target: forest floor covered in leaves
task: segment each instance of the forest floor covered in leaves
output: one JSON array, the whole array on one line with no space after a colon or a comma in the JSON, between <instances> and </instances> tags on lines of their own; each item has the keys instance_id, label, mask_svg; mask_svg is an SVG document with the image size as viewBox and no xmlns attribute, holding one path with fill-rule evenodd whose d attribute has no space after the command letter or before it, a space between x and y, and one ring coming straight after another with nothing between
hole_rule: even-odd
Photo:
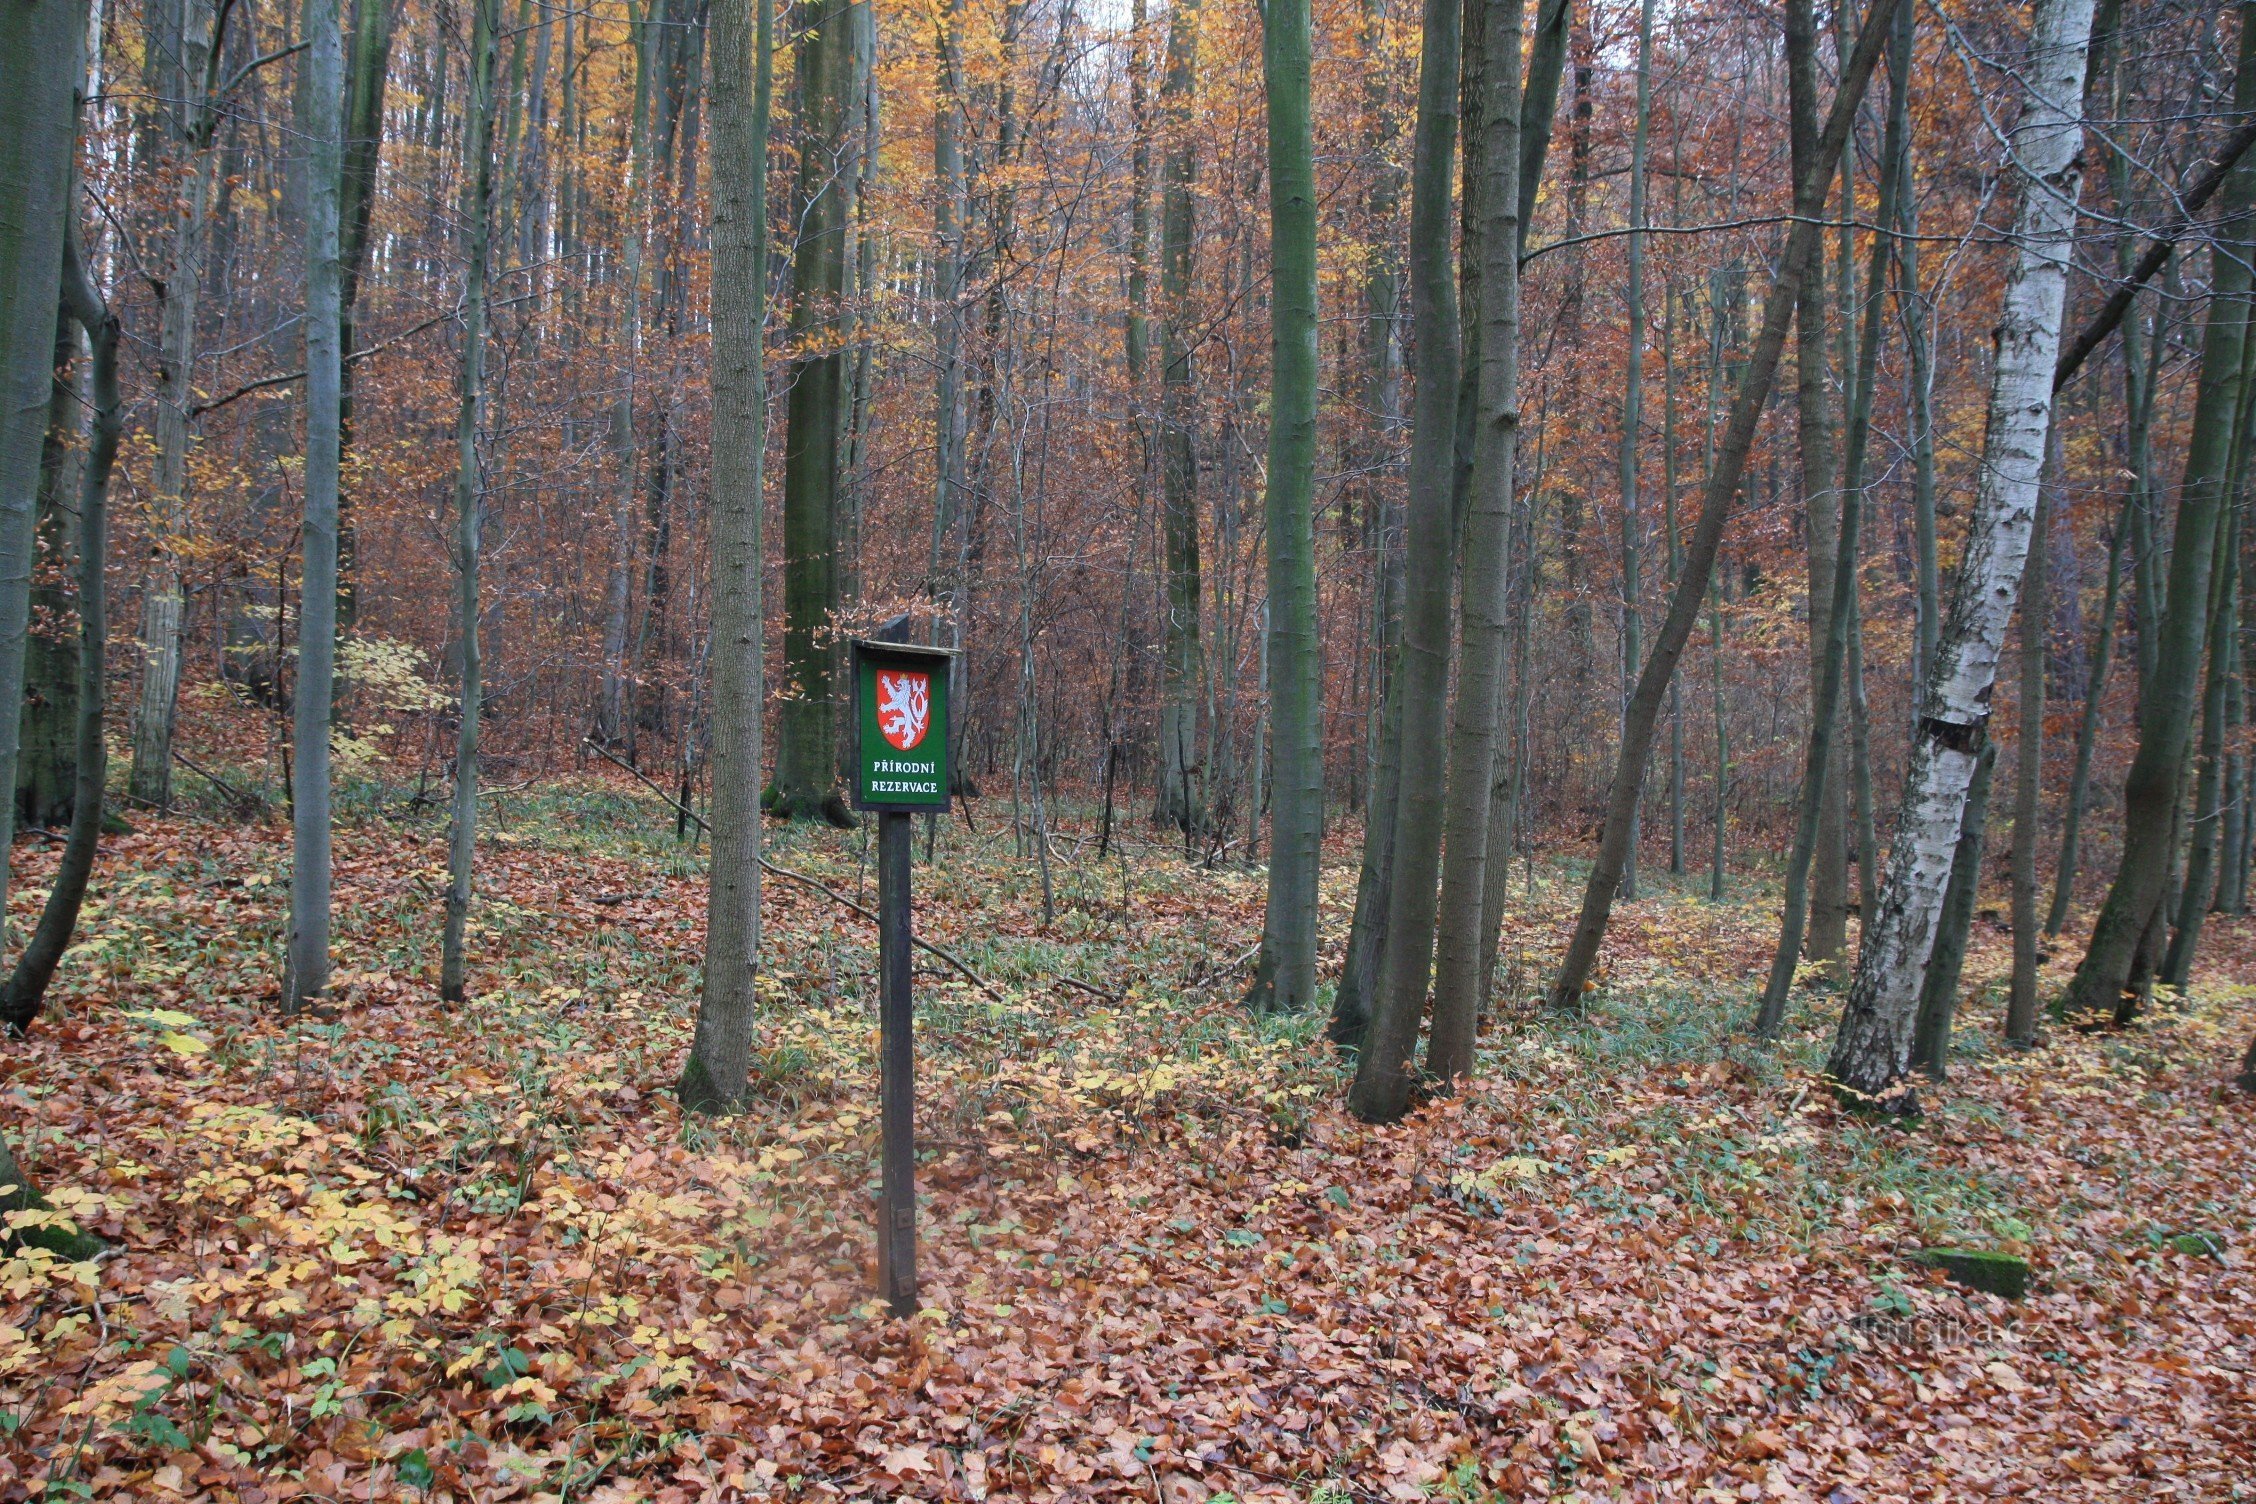
<instances>
[{"instance_id":1,"label":"forest floor covered in leaves","mask_svg":"<svg viewBox=\"0 0 2256 1504\"><path fill-rule=\"evenodd\" d=\"M434 988L444 855L437 823L364 816L339 834L337 1010L290 1025L274 1016L289 839L278 821L149 820L105 844L96 892L46 1020L0 1056L0 1118L56 1205L110 1245L83 1264L24 1248L0 1265L0 1498L585 1500L839 1497L1236 1500L2240 1498L2256 1474L2256 1108L2226 1086L2256 1020L2256 930L2216 921L2192 996L2121 1034L2061 1033L2025 1057L1992 1049L2007 937L1980 922L1954 1074L1912 1132L1845 1117L1816 1078L1837 1002L1804 995L1780 1047L1741 1036L1776 920L1762 891L1723 905L1664 890L1618 912L1605 982L1581 1019L1508 1010L1487 1036L1477 1086L1390 1129L1348 1119L1320 1020L1249 1020L1231 964L1258 938L1262 882L1148 846L1100 864L1089 841L1058 842L1056 921L1008 840L951 826L917 876L920 932L955 950L993 989L919 962L924 1315L894 1322L870 1296L876 1145L872 928L808 886L769 881L757 1109L729 1122L684 1121L669 1092L690 1036L702 909L701 867L648 795L596 782L508 791L488 802L470 1005L442 1008ZM1511 992L1524 997L1556 954L1577 889L1541 863L1507 923ZM2026 1252L2035 1288L2017 1304L1950 1286L1913 1256L1946 1245ZM859 836L785 832L770 857L869 901ZM1343 943L1354 872L1343 845L1325 879L1327 956ZM53 857L22 847L14 917L28 922Z\"/></svg>"}]
</instances>

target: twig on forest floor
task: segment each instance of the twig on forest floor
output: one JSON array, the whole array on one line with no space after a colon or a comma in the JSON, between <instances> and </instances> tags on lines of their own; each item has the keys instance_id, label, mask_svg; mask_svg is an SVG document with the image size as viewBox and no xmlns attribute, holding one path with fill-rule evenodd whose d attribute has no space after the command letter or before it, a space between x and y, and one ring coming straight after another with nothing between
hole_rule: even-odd
<instances>
[{"instance_id":1,"label":"twig on forest floor","mask_svg":"<svg viewBox=\"0 0 2256 1504\"><path fill-rule=\"evenodd\" d=\"M1231 977L1243 966L1257 957L1261 948L1260 942L1256 942L1253 946L1226 963L1212 975L1202 980L1187 983L1185 990L1189 995L1215 987L1225 979Z\"/></svg>"},{"instance_id":2,"label":"twig on forest floor","mask_svg":"<svg viewBox=\"0 0 2256 1504\"><path fill-rule=\"evenodd\" d=\"M192 760L176 746L172 750L173 759L205 779L245 808L270 808L271 801L263 795L248 792L233 785Z\"/></svg>"}]
</instances>

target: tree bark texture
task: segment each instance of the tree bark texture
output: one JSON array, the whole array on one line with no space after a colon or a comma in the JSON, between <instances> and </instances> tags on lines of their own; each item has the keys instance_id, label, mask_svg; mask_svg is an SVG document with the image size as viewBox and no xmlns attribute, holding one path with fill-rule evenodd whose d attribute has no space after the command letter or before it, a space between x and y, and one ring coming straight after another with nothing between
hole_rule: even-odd
<instances>
[{"instance_id":1,"label":"tree bark texture","mask_svg":"<svg viewBox=\"0 0 2256 1504\"><path fill-rule=\"evenodd\" d=\"M337 634L342 330L340 216L344 90L340 0L307 0L309 30L307 116L311 137L305 237L307 292L305 355L307 369L298 671L293 702L292 791L293 833L289 932L284 973L283 1010L294 1015L304 1002L325 996L329 985L331 914L331 783L330 740Z\"/></svg>"},{"instance_id":2,"label":"tree bark texture","mask_svg":"<svg viewBox=\"0 0 2256 1504\"><path fill-rule=\"evenodd\" d=\"M1459 685L1447 756L1447 791L1428 1075L1437 1082L1454 1082L1471 1074L1486 960L1484 898L1493 813L1496 753L1505 679L1515 461L1519 429L1519 131L1524 0L1484 0L1479 76L1488 137L1473 195L1478 234L1467 251L1482 258L1477 335L1476 424L1462 536L1462 595L1459 613ZM1507 863L1508 852L1499 848L1492 860Z\"/></svg>"},{"instance_id":3,"label":"tree bark texture","mask_svg":"<svg viewBox=\"0 0 2256 1504\"><path fill-rule=\"evenodd\" d=\"M1261 1011L1300 1012L1311 1004L1316 984L1318 869L1323 810L1322 715L1313 529L1319 367L1316 192L1310 94L1310 0L1265 0L1263 11L1271 208L1271 394L1267 477L1268 669L1273 755L1268 893L1261 960L1250 1001Z\"/></svg>"},{"instance_id":4,"label":"tree bark texture","mask_svg":"<svg viewBox=\"0 0 2256 1504\"><path fill-rule=\"evenodd\" d=\"M449 837L449 876L443 927L440 990L443 1001L465 1000L467 921L472 900L476 838L478 751L483 689L479 636L483 490L480 441L483 414L489 248L493 215L493 160L489 132L493 109L499 0L474 0L470 80L470 115L466 126L463 219L466 229L466 269L457 401L453 560L457 577L456 630L460 660L460 698Z\"/></svg>"},{"instance_id":5,"label":"tree bark texture","mask_svg":"<svg viewBox=\"0 0 2256 1504\"><path fill-rule=\"evenodd\" d=\"M1460 0L1423 0L1417 110L1413 146L1409 282L1414 334L1415 385L1406 524L1406 586L1398 678L1402 699L1395 845L1379 983L1347 1103L1364 1121L1395 1121L1406 1111L1413 1097L1416 1042L1431 972L1443 801L1455 432L1459 359L1456 297L1451 258L1451 176L1456 144L1461 30Z\"/></svg>"},{"instance_id":6,"label":"tree bark texture","mask_svg":"<svg viewBox=\"0 0 2256 1504\"><path fill-rule=\"evenodd\" d=\"M97 294L74 244L66 244L63 284L63 304L87 333L91 354L88 391L90 410L87 451L80 475L76 548L78 643L73 764L74 784L69 827L56 873L35 931L0 994L0 1022L20 1032L37 1016L47 987L72 939L97 854L107 765L104 726L108 624L106 605L107 496L124 420L118 373L119 320Z\"/></svg>"},{"instance_id":7,"label":"tree bark texture","mask_svg":"<svg viewBox=\"0 0 2256 1504\"><path fill-rule=\"evenodd\" d=\"M759 947L761 813L758 802L763 692L762 527L766 425L764 360L766 175L773 46L771 0L719 0L711 13L713 154L708 225L714 261L712 354L712 852L707 900L707 938L698 1022L677 1090L686 1111L727 1111L741 1106L749 1074Z\"/></svg>"},{"instance_id":8,"label":"tree bark texture","mask_svg":"<svg viewBox=\"0 0 2256 1504\"><path fill-rule=\"evenodd\" d=\"M1846 1095L1893 1110L1916 1111L1916 1097L1904 1085L1915 1029L1920 979L1927 965L1963 819L1967 790L1985 741L1999 652L2025 565L2052 415L2052 385L2080 180L2081 108L2093 0L2042 0L2035 16L2025 73L2028 96L2010 142L2023 179L2013 241L2018 249L2007 283L1999 321L1983 459L1967 538L1926 686L1890 859L1873 914L1867 917L1858 965L1827 1069Z\"/></svg>"}]
</instances>

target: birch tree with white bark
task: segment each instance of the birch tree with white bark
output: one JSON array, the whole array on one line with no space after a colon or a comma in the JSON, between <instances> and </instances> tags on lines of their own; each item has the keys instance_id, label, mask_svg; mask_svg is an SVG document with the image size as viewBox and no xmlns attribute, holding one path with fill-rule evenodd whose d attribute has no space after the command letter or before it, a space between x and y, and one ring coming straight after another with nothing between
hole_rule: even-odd
<instances>
[{"instance_id":1,"label":"birch tree with white bark","mask_svg":"<svg viewBox=\"0 0 2256 1504\"><path fill-rule=\"evenodd\" d=\"M1999 319L1983 458L1969 531L1914 732L1905 792L1886 874L1866 929L1850 994L1828 1067L1846 1092L1903 1112L1917 1109L1907 1085L1920 989L1953 865L1968 788L1985 742L2000 651L2026 562L2053 408L2052 387L2081 178L2082 100L2094 0L2038 0L2022 79L2029 94L2007 151L2024 184L2013 236L2017 250Z\"/></svg>"}]
</instances>

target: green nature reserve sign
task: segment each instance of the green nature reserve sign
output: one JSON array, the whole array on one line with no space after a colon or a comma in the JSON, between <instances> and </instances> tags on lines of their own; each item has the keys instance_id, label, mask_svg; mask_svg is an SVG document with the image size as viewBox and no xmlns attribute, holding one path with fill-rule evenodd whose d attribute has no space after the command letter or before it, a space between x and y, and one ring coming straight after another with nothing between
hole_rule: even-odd
<instances>
[{"instance_id":1,"label":"green nature reserve sign","mask_svg":"<svg viewBox=\"0 0 2256 1504\"><path fill-rule=\"evenodd\" d=\"M916 810L945 808L949 801L948 730L949 653L943 650L858 640L853 645L858 731L854 807L865 810Z\"/></svg>"},{"instance_id":2,"label":"green nature reserve sign","mask_svg":"<svg viewBox=\"0 0 2256 1504\"><path fill-rule=\"evenodd\" d=\"M851 644L857 738L853 799L856 809L877 812L881 1127L881 1192L875 1218L880 1290L894 1316L906 1318L917 1314L912 968L911 821L915 812L943 810L949 803L948 690L952 652L879 640L856 640Z\"/></svg>"}]
</instances>

